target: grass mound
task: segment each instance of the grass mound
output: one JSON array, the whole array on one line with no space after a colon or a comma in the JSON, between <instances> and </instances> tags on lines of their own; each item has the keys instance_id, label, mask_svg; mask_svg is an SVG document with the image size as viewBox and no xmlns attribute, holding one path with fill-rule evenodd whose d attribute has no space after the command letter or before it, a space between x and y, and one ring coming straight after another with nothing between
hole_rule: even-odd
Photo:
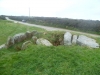
<instances>
[{"instance_id":1,"label":"grass mound","mask_svg":"<svg viewBox=\"0 0 100 75\"><path fill-rule=\"evenodd\" d=\"M39 46L34 44L30 44L26 49L21 51L17 51L14 47L12 47L8 49L4 49L0 50L0 75L100 75L100 51L99 49L95 49L84 47L79 46L75 45L69 46L53 46L49 47L43 46ZM0 19L0 31L1 29L0 36L0 44L5 43L6 40L9 35L12 36L17 33L24 32L26 32L28 30L36 30L40 31L45 32L45 35L43 35L41 36L47 39L54 40L56 39L51 39L53 38L47 34L46 33L48 33L52 35L54 37L58 36L59 34L63 35L62 32L47 32L44 30L39 28L33 27L24 26L20 24L7 21L1 21ZM95 38L99 43L100 43L100 38ZM59 37L63 38L60 36L59 36ZM57 39L59 38L55 38ZM55 35L56 34L58 35Z\"/></svg>"}]
</instances>

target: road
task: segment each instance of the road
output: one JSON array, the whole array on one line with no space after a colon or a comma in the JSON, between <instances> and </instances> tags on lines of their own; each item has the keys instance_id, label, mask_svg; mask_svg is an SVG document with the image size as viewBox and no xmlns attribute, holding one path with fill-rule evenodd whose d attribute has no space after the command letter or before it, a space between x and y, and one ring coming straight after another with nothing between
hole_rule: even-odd
<instances>
[{"instance_id":1,"label":"road","mask_svg":"<svg viewBox=\"0 0 100 75\"><path fill-rule=\"evenodd\" d=\"M7 17L5 18L10 21L14 21L14 23L18 23L16 22L23 24L24 25L37 27L45 29L48 31L65 31L72 32L80 34L87 35L94 37L100 37L100 35L93 34L82 32L70 30L61 28L58 28L45 26L33 24L31 24L23 22L12 20Z\"/></svg>"}]
</instances>

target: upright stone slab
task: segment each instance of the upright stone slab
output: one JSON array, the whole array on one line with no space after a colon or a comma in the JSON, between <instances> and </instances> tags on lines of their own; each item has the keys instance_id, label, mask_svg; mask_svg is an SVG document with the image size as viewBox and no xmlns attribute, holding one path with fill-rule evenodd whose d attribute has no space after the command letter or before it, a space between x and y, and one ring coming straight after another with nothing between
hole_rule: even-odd
<instances>
[{"instance_id":1,"label":"upright stone slab","mask_svg":"<svg viewBox=\"0 0 100 75\"><path fill-rule=\"evenodd\" d=\"M32 38L32 33L29 31L28 30L25 34L27 39L28 39Z\"/></svg>"},{"instance_id":2,"label":"upright stone slab","mask_svg":"<svg viewBox=\"0 0 100 75\"><path fill-rule=\"evenodd\" d=\"M71 45L72 43L71 42L72 34L70 32L66 32L64 35L64 45Z\"/></svg>"},{"instance_id":3,"label":"upright stone slab","mask_svg":"<svg viewBox=\"0 0 100 75\"><path fill-rule=\"evenodd\" d=\"M52 46L52 44L47 40L43 38L39 38L41 39L37 39L36 42L37 45L43 45L48 46Z\"/></svg>"},{"instance_id":4,"label":"upright stone slab","mask_svg":"<svg viewBox=\"0 0 100 75\"><path fill-rule=\"evenodd\" d=\"M34 31L31 32L31 37L35 36L39 33L38 32L34 30Z\"/></svg>"},{"instance_id":5,"label":"upright stone slab","mask_svg":"<svg viewBox=\"0 0 100 75\"><path fill-rule=\"evenodd\" d=\"M12 37L8 37L6 44L7 49L8 48L14 45L15 43L13 38Z\"/></svg>"},{"instance_id":6,"label":"upright stone slab","mask_svg":"<svg viewBox=\"0 0 100 75\"><path fill-rule=\"evenodd\" d=\"M35 36L32 37L32 42L36 44L37 37Z\"/></svg>"},{"instance_id":7,"label":"upright stone slab","mask_svg":"<svg viewBox=\"0 0 100 75\"><path fill-rule=\"evenodd\" d=\"M73 35L72 44L76 44L77 39L77 35Z\"/></svg>"},{"instance_id":8,"label":"upright stone slab","mask_svg":"<svg viewBox=\"0 0 100 75\"><path fill-rule=\"evenodd\" d=\"M99 48L99 44L95 42L97 41L93 39L83 35L80 35L78 39L77 40L77 44L83 46L87 46L93 48Z\"/></svg>"}]
</instances>

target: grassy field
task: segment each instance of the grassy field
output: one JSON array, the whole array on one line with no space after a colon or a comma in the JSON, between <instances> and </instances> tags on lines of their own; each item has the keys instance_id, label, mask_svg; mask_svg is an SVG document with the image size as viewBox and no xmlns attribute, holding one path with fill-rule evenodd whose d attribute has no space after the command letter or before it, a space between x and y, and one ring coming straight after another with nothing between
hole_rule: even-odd
<instances>
[{"instance_id":1,"label":"grassy field","mask_svg":"<svg viewBox=\"0 0 100 75\"><path fill-rule=\"evenodd\" d=\"M100 48L98 49L94 49L86 47L82 47L77 45L67 46L53 46L49 47L43 46L38 46L34 44L30 44L27 49L22 51L18 51L14 48L12 47L8 49L4 49L0 50L0 75L100 75ZM28 30L33 31L31 30L36 30L40 31L45 32L45 30L38 28L34 27L30 27L24 26L20 24L16 24L8 21L0 21L0 44L5 43L6 40L8 36L12 36L17 33L24 32L26 32ZM100 44L100 38L95 38L96 39ZM58 33L56 32L48 32L51 33ZM42 36L46 38L48 37L44 36ZM60 34L63 32L59 33ZM47 36L49 37L48 34Z\"/></svg>"}]
</instances>

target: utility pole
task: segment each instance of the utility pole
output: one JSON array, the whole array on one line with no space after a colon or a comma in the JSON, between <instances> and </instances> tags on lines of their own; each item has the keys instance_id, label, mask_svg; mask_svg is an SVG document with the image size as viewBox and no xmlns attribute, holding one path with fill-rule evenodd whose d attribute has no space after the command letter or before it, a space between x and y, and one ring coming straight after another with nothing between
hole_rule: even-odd
<instances>
[{"instance_id":1,"label":"utility pole","mask_svg":"<svg viewBox=\"0 0 100 75\"><path fill-rule=\"evenodd\" d=\"M29 9L29 21L28 21L30 24L30 6ZM29 27L27 27L27 31L29 31Z\"/></svg>"},{"instance_id":2,"label":"utility pole","mask_svg":"<svg viewBox=\"0 0 100 75\"><path fill-rule=\"evenodd\" d=\"M29 8L29 19L30 17L30 6Z\"/></svg>"}]
</instances>

